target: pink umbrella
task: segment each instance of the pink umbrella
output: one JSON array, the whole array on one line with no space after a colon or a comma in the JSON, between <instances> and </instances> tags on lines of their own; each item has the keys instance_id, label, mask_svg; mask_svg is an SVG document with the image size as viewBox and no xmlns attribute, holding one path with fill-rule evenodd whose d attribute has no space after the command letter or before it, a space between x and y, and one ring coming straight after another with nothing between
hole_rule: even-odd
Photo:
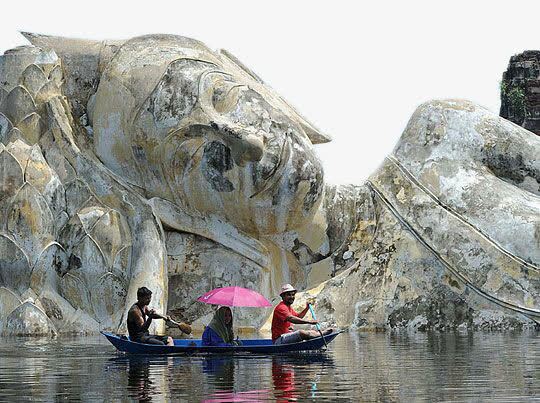
<instances>
[{"instance_id":1,"label":"pink umbrella","mask_svg":"<svg viewBox=\"0 0 540 403\"><path fill-rule=\"evenodd\" d=\"M196 300L209 304L233 307L270 307L272 306L266 298L260 294L252 290L235 286L219 288L209 291Z\"/></svg>"}]
</instances>

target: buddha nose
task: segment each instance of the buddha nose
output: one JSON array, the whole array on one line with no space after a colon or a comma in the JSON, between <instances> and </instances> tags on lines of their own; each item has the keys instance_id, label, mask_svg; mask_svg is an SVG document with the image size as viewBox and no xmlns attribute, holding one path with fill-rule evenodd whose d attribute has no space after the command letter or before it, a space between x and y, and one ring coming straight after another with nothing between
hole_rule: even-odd
<instances>
[{"instance_id":1,"label":"buddha nose","mask_svg":"<svg viewBox=\"0 0 540 403\"><path fill-rule=\"evenodd\" d=\"M264 148L263 135L254 129L247 127L243 127L239 125L231 123L215 122L215 121L211 123L212 128L220 133L223 140L230 148L233 159L236 164L240 166L244 166L249 162L255 162L260 161L263 155Z\"/></svg>"}]
</instances>

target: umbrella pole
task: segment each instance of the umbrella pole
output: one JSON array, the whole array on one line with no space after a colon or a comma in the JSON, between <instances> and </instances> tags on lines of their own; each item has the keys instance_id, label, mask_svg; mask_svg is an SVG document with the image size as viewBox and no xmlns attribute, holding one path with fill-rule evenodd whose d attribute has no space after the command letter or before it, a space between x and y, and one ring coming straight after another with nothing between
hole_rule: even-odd
<instances>
[{"instance_id":1,"label":"umbrella pole","mask_svg":"<svg viewBox=\"0 0 540 403\"><path fill-rule=\"evenodd\" d=\"M236 307L232 306L230 307L231 311L233 328L233 336L235 335L234 326L235 321L234 320L234 308ZM236 332L236 339L238 339L238 335ZM234 336L233 338L233 343L234 341Z\"/></svg>"}]
</instances>

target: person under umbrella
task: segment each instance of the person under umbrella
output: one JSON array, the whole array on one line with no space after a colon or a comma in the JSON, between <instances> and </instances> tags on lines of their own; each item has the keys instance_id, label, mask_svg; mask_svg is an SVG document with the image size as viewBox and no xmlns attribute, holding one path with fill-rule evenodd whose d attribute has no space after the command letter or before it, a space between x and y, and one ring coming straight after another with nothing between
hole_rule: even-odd
<instances>
[{"instance_id":1,"label":"person under umbrella","mask_svg":"<svg viewBox=\"0 0 540 403\"><path fill-rule=\"evenodd\" d=\"M242 343L238 340L234 340L232 312L229 307L271 307L270 302L263 296L255 291L241 287L235 286L216 288L199 297L197 300L203 303L222 306L216 312L210 324L206 327L202 337L202 346L218 346L237 345Z\"/></svg>"},{"instance_id":2,"label":"person under umbrella","mask_svg":"<svg viewBox=\"0 0 540 403\"><path fill-rule=\"evenodd\" d=\"M237 343L234 339L233 326L233 318L231 309L227 306L221 306L215 313L211 321L204 331L202 337L202 346L227 346L234 345Z\"/></svg>"}]
</instances>

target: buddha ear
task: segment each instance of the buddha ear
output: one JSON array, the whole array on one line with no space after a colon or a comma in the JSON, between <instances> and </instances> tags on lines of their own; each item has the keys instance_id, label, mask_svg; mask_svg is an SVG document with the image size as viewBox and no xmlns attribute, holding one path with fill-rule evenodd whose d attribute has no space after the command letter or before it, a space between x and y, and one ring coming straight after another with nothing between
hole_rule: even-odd
<instances>
[{"instance_id":1,"label":"buddha ear","mask_svg":"<svg viewBox=\"0 0 540 403\"><path fill-rule=\"evenodd\" d=\"M63 91L70 103L74 117L79 118L85 114L88 100L96 91L100 80L101 74L125 41L99 41L58 37L25 32L20 33L33 45L40 48L53 50L62 61L62 66L64 81Z\"/></svg>"}]
</instances>

